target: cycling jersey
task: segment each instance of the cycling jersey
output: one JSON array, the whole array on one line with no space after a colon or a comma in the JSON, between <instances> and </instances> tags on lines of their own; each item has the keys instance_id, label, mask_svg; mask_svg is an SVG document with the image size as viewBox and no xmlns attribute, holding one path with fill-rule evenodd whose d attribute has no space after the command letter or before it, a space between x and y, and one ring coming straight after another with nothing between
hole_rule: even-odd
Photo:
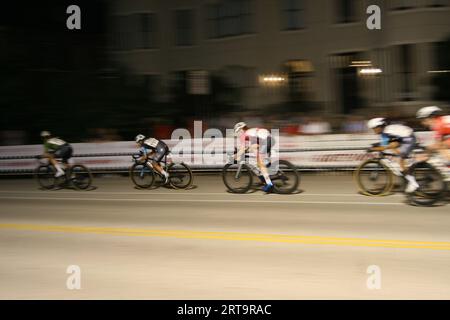
<instances>
[{"instance_id":1,"label":"cycling jersey","mask_svg":"<svg viewBox=\"0 0 450 320\"><path fill-rule=\"evenodd\" d=\"M433 130L435 134L435 138L440 141L446 140L450 140L450 115L445 115L447 116L442 116L435 119L432 129Z\"/></svg>"},{"instance_id":2,"label":"cycling jersey","mask_svg":"<svg viewBox=\"0 0 450 320\"><path fill-rule=\"evenodd\" d=\"M245 145L248 141L250 145L258 144L258 154L270 154L271 148L274 143L273 139L269 130L262 128L252 128L247 130L241 134L240 139L241 145Z\"/></svg>"},{"instance_id":3,"label":"cycling jersey","mask_svg":"<svg viewBox=\"0 0 450 320\"><path fill-rule=\"evenodd\" d=\"M161 160L169 151L168 147L163 141L153 138L149 138L145 140L144 140L143 144L140 149L140 152L144 155L148 157L149 153L155 152L153 159L157 162L161 161Z\"/></svg>"},{"instance_id":4,"label":"cycling jersey","mask_svg":"<svg viewBox=\"0 0 450 320\"><path fill-rule=\"evenodd\" d=\"M416 137L414 136L414 132L411 128L404 125L398 124L393 124L385 127L383 131L380 136L381 136L381 145L385 146L393 142L397 142L401 145L398 148L399 154L401 158L406 158L411 152L414 148L416 144Z\"/></svg>"},{"instance_id":5,"label":"cycling jersey","mask_svg":"<svg viewBox=\"0 0 450 320\"><path fill-rule=\"evenodd\" d=\"M63 146L68 144L67 142L59 138L58 138L54 137L56 138L51 138L46 140L44 143L44 147L45 151L49 153L53 153L57 150Z\"/></svg>"},{"instance_id":6,"label":"cycling jersey","mask_svg":"<svg viewBox=\"0 0 450 320\"><path fill-rule=\"evenodd\" d=\"M47 139L44 143L44 148L45 152L52 154L56 158L61 158L65 163L72 157L73 151L73 150L70 144L69 144L65 141L59 138L54 137L54 138Z\"/></svg>"},{"instance_id":7,"label":"cycling jersey","mask_svg":"<svg viewBox=\"0 0 450 320\"><path fill-rule=\"evenodd\" d=\"M409 142L411 137L414 136L413 131L411 128L404 125L398 124L393 124L385 127L382 133L381 132L382 145L386 145L392 142L398 142L401 144L405 142Z\"/></svg>"}]
</instances>

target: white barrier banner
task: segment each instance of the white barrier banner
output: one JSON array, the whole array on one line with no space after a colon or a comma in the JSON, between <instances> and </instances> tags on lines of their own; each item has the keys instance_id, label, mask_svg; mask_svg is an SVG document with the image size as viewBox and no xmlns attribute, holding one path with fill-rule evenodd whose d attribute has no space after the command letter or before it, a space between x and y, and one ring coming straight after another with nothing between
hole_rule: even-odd
<instances>
[{"instance_id":1,"label":"white barrier banner","mask_svg":"<svg viewBox=\"0 0 450 320\"><path fill-rule=\"evenodd\" d=\"M277 145L279 152L279 158L288 160L298 167L318 168L333 167L331 168L355 167L368 156L364 150L379 140L375 135L369 134L352 135L348 134L336 134L334 135L306 136L281 136ZM139 151L133 140L124 142L84 143L75 143L71 144L74 150L73 162L83 164L94 170L124 170L130 167L133 163L130 155ZM227 162L227 153L233 152L234 146L232 138L219 138L214 141L210 139L192 139L182 142L192 147L189 153L180 154L176 151L180 140L169 140L165 141L173 152L172 161L182 161L194 168L220 168ZM42 153L43 149L42 145L24 145L20 146L0 146L0 172L30 171L37 167L39 160L31 158ZM415 134L421 144L426 145L432 141L432 132L420 132Z\"/></svg>"}]
</instances>

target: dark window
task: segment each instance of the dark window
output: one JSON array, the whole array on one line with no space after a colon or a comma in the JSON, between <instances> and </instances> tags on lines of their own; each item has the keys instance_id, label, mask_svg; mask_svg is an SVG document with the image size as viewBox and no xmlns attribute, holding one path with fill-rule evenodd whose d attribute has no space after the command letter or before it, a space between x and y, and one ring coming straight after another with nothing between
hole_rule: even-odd
<instances>
[{"instance_id":1,"label":"dark window","mask_svg":"<svg viewBox=\"0 0 450 320\"><path fill-rule=\"evenodd\" d=\"M450 0L428 0L427 6L430 7L445 7L450 5Z\"/></svg>"},{"instance_id":2,"label":"dark window","mask_svg":"<svg viewBox=\"0 0 450 320\"><path fill-rule=\"evenodd\" d=\"M393 0L392 3L392 10L406 10L414 8L415 4L416 1L406 0Z\"/></svg>"},{"instance_id":3,"label":"dark window","mask_svg":"<svg viewBox=\"0 0 450 320\"><path fill-rule=\"evenodd\" d=\"M304 0L282 0L282 21L284 30L294 30L301 29L305 27L304 18L304 11L303 4Z\"/></svg>"},{"instance_id":4,"label":"dark window","mask_svg":"<svg viewBox=\"0 0 450 320\"><path fill-rule=\"evenodd\" d=\"M414 46L410 44L399 45L399 53L398 57L399 61L399 71L400 91L400 95L402 100L412 100L413 86L414 65L413 56L413 50Z\"/></svg>"},{"instance_id":5,"label":"dark window","mask_svg":"<svg viewBox=\"0 0 450 320\"><path fill-rule=\"evenodd\" d=\"M137 42L136 47L141 49L145 49L152 48L156 47L156 27L155 14L151 13L139 13L136 18L137 22Z\"/></svg>"},{"instance_id":6,"label":"dark window","mask_svg":"<svg viewBox=\"0 0 450 320\"><path fill-rule=\"evenodd\" d=\"M246 34L251 32L251 19L250 0L229 0L208 6L207 11L207 25L209 32L208 38L218 38Z\"/></svg>"},{"instance_id":7,"label":"dark window","mask_svg":"<svg viewBox=\"0 0 450 320\"><path fill-rule=\"evenodd\" d=\"M188 46L193 44L193 34L194 30L193 25L193 14L192 10L177 10L175 13L175 17L176 37L175 41L176 45L181 46Z\"/></svg>"},{"instance_id":8,"label":"dark window","mask_svg":"<svg viewBox=\"0 0 450 320\"><path fill-rule=\"evenodd\" d=\"M338 0L336 1L337 21L339 23L350 23L356 21L355 10L355 1L353 0Z\"/></svg>"}]
</instances>

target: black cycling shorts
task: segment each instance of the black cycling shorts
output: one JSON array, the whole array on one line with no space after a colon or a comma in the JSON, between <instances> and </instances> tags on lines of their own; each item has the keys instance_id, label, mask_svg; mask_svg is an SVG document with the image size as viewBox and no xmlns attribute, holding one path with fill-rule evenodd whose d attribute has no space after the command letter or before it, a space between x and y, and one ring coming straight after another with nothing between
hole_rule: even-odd
<instances>
[{"instance_id":1,"label":"black cycling shorts","mask_svg":"<svg viewBox=\"0 0 450 320\"><path fill-rule=\"evenodd\" d=\"M160 162L165 155L169 152L169 148L168 147L164 142L160 141L156 146L154 152L155 150L155 154L152 158L157 162Z\"/></svg>"},{"instance_id":2,"label":"black cycling shorts","mask_svg":"<svg viewBox=\"0 0 450 320\"><path fill-rule=\"evenodd\" d=\"M61 158L64 163L65 163L72 157L73 151L72 147L68 144L66 144L57 149L53 154L55 158Z\"/></svg>"}]
</instances>

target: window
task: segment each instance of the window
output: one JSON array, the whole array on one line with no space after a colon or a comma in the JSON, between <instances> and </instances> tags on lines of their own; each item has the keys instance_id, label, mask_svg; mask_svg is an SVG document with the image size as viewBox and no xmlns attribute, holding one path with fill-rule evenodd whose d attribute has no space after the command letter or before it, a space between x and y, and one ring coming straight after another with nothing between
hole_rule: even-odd
<instances>
[{"instance_id":1,"label":"window","mask_svg":"<svg viewBox=\"0 0 450 320\"><path fill-rule=\"evenodd\" d=\"M355 1L353 0L337 0L335 4L336 5L337 17L337 23L349 23L354 22L356 21L355 10Z\"/></svg>"},{"instance_id":2,"label":"window","mask_svg":"<svg viewBox=\"0 0 450 320\"><path fill-rule=\"evenodd\" d=\"M397 80L400 86L399 87L400 99L406 101L412 100L414 91L414 78L415 74L414 69L414 55L413 57L414 49L414 45L410 44L405 44L397 46L397 61L399 62L397 68Z\"/></svg>"},{"instance_id":3,"label":"window","mask_svg":"<svg viewBox=\"0 0 450 320\"><path fill-rule=\"evenodd\" d=\"M227 0L208 6L207 21L209 33L208 38L219 38L244 34L251 32L251 23L250 0Z\"/></svg>"},{"instance_id":4,"label":"window","mask_svg":"<svg viewBox=\"0 0 450 320\"><path fill-rule=\"evenodd\" d=\"M391 0L391 9L394 10L407 10L415 7L416 5L416 0Z\"/></svg>"},{"instance_id":5,"label":"window","mask_svg":"<svg viewBox=\"0 0 450 320\"><path fill-rule=\"evenodd\" d=\"M304 20L304 11L303 4L304 0L282 0L282 20L283 30L296 30L304 28L305 25Z\"/></svg>"},{"instance_id":6,"label":"window","mask_svg":"<svg viewBox=\"0 0 450 320\"><path fill-rule=\"evenodd\" d=\"M176 37L175 42L177 46L188 46L193 44L193 14L192 10L177 10L175 13L175 19Z\"/></svg>"},{"instance_id":7,"label":"window","mask_svg":"<svg viewBox=\"0 0 450 320\"><path fill-rule=\"evenodd\" d=\"M428 0L427 2L427 6L430 7L445 7L450 5L450 0Z\"/></svg>"},{"instance_id":8,"label":"window","mask_svg":"<svg viewBox=\"0 0 450 320\"><path fill-rule=\"evenodd\" d=\"M143 49L153 48L156 47L156 21L155 14L151 13L141 13L136 15L137 27L137 39L136 48Z\"/></svg>"},{"instance_id":9,"label":"window","mask_svg":"<svg viewBox=\"0 0 450 320\"><path fill-rule=\"evenodd\" d=\"M119 50L147 49L156 47L156 25L155 14L149 13L139 13L128 15L116 16L115 23L116 47Z\"/></svg>"}]
</instances>

